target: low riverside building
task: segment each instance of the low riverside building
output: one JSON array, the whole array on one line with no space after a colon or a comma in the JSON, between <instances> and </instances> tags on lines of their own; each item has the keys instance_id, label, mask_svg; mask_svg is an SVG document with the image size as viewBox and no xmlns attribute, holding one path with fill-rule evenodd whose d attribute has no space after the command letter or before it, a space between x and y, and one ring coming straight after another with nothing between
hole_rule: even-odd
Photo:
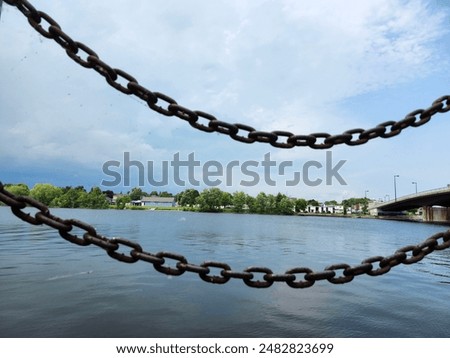
<instances>
[{"instance_id":1,"label":"low riverside building","mask_svg":"<svg viewBox=\"0 0 450 358\"><path fill-rule=\"evenodd\" d=\"M153 207L173 207L177 204L174 197L165 197L151 196L149 197L143 197L139 200L136 200L132 201L132 205L138 206Z\"/></svg>"},{"instance_id":2,"label":"low riverside building","mask_svg":"<svg viewBox=\"0 0 450 358\"><path fill-rule=\"evenodd\" d=\"M323 205L316 206L308 205L305 210L306 213L335 214L344 214L344 206L342 205L329 205L321 204ZM347 208L346 211L347 215L352 213L352 208Z\"/></svg>"}]
</instances>

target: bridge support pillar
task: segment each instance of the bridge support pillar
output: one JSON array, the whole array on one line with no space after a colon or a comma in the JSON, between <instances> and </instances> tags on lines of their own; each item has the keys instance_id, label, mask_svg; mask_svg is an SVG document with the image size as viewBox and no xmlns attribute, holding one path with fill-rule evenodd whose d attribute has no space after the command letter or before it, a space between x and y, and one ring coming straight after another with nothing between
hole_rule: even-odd
<instances>
[{"instance_id":1,"label":"bridge support pillar","mask_svg":"<svg viewBox=\"0 0 450 358\"><path fill-rule=\"evenodd\" d=\"M423 207L423 221L426 222L441 222L450 223L450 208L444 207L432 207L426 206L428 207Z\"/></svg>"}]
</instances>

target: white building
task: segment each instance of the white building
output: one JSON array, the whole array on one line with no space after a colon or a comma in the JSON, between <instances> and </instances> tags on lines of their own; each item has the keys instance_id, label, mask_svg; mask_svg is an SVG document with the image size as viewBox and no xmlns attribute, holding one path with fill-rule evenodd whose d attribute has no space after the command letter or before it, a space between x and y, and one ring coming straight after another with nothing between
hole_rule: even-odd
<instances>
[{"instance_id":1,"label":"white building","mask_svg":"<svg viewBox=\"0 0 450 358\"><path fill-rule=\"evenodd\" d=\"M344 206L342 205L328 205L322 204L318 206L316 206L308 205L306 209L305 210L306 213L313 213L334 214L344 214ZM351 214L352 213L352 209L351 208L347 208L346 212L347 214Z\"/></svg>"}]
</instances>

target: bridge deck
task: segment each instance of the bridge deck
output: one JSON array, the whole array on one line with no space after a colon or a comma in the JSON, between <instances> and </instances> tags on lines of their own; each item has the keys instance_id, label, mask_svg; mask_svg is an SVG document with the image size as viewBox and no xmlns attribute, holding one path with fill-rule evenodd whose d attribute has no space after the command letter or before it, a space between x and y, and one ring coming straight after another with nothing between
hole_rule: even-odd
<instances>
[{"instance_id":1,"label":"bridge deck","mask_svg":"<svg viewBox=\"0 0 450 358\"><path fill-rule=\"evenodd\" d=\"M392 200L385 202L379 203L375 203L369 206L369 209L376 209L384 211L401 211L427 206L439 206L450 207L450 186L444 187L446 188L435 189L401 197L397 198L397 200Z\"/></svg>"}]
</instances>

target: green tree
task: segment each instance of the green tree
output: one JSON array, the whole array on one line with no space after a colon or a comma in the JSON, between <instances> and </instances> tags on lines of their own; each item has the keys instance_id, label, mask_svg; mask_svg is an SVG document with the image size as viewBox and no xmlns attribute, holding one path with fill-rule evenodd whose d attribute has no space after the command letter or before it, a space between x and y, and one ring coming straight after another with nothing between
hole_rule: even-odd
<instances>
[{"instance_id":1,"label":"green tree","mask_svg":"<svg viewBox=\"0 0 450 358\"><path fill-rule=\"evenodd\" d=\"M25 184L7 184L9 185L5 185L5 187L8 191L17 196L28 196L30 195L30 191L29 187Z\"/></svg>"},{"instance_id":2,"label":"green tree","mask_svg":"<svg viewBox=\"0 0 450 358\"><path fill-rule=\"evenodd\" d=\"M360 204L363 205L364 203L368 203L368 199L366 198L350 198L342 201L342 205L346 205L350 207L354 205Z\"/></svg>"},{"instance_id":3,"label":"green tree","mask_svg":"<svg viewBox=\"0 0 450 358\"><path fill-rule=\"evenodd\" d=\"M368 208L369 200L366 198L364 198L364 200L362 204L362 210L364 215L367 215L368 213Z\"/></svg>"},{"instance_id":4,"label":"green tree","mask_svg":"<svg viewBox=\"0 0 450 358\"><path fill-rule=\"evenodd\" d=\"M196 202L199 206L199 211L210 212L217 212L222 210L221 207L223 204L223 193L220 189L216 188L209 188L211 189L206 189L202 191L198 197L197 196Z\"/></svg>"},{"instance_id":5,"label":"green tree","mask_svg":"<svg viewBox=\"0 0 450 358\"><path fill-rule=\"evenodd\" d=\"M63 190L61 188L53 186L54 185L44 183L36 184L30 191L30 196L39 201L45 205L49 206L55 198L59 197L63 194Z\"/></svg>"},{"instance_id":6,"label":"green tree","mask_svg":"<svg viewBox=\"0 0 450 358\"><path fill-rule=\"evenodd\" d=\"M291 199L284 194L278 193L276 196L270 195L267 196L268 200L267 199L268 205L266 209L266 213L270 214L287 215L293 215L295 208L295 200Z\"/></svg>"},{"instance_id":7,"label":"green tree","mask_svg":"<svg viewBox=\"0 0 450 358\"><path fill-rule=\"evenodd\" d=\"M245 206L247 203L247 199L248 197L244 192L240 191L241 192L237 192L233 193L232 198L233 211L239 213L240 213L244 212Z\"/></svg>"},{"instance_id":8,"label":"green tree","mask_svg":"<svg viewBox=\"0 0 450 358\"><path fill-rule=\"evenodd\" d=\"M266 213L267 208L268 204L268 199L267 195L263 192L260 192L256 197L254 202L252 206L252 212L262 214Z\"/></svg>"},{"instance_id":9,"label":"green tree","mask_svg":"<svg viewBox=\"0 0 450 358\"><path fill-rule=\"evenodd\" d=\"M282 199L286 198L286 195L282 194L283 193L278 193L276 196L276 203L279 204L277 203L281 202Z\"/></svg>"},{"instance_id":10,"label":"green tree","mask_svg":"<svg viewBox=\"0 0 450 358\"><path fill-rule=\"evenodd\" d=\"M318 201L314 199L309 200L307 201L307 205L315 206L319 206L320 205Z\"/></svg>"},{"instance_id":11,"label":"green tree","mask_svg":"<svg viewBox=\"0 0 450 358\"><path fill-rule=\"evenodd\" d=\"M97 187L93 187L90 192L86 195L86 202L87 206L85 207L92 209L105 209L109 207L109 203L105 195L101 190L101 189Z\"/></svg>"},{"instance_id":12,"label":"green tree","mask_svg":"<svg viewBox=\"0 0 450 358\"><path fill-rule=\"evenodd\" d=\"M78 202L79 208L89 208L89 204L88 193L85 191L80 191L79 193L78 200L77 198Z\"/></svg>"},{"instance_id":13,"label":"green tree","mask_svg":"<svg viewBox=\"0 0 450 358\"><path fill-rule=\"evenodd\" d=\"M141 188L137 187L135 187L128 193L132 201L133 200L141 200L142 197L147 195Z\"/></svg>"},{"instance_id":14,"label":"green tree","mask_svg":"<svg viewBox=\"0 0 450 358\"><path fill-rule=\"evenodd\" d=\"M277 201L277 197L271 194L268 194L267 197L266 206L264 209L263 213L268 214L277 214L277 206L278 208ZM280 196L280 201L282 197L283 196Z\"/></svg>"},{"instance_id":15,"label":"green tree","mask_svg":"<svg viewBox=\"0 0 450 358\"><path fill-rule=\"evenodd\" d=\"M282 197L284 198L281 198L277 205L277 214L286 215L293 215L295 211L295 201L287 197Z\"/></svg>"},{"instance_id":16,"label":"green tree","mask_svg":"<svg viewBox=\"0 0 450 358\"><path fill-rule=\"evenodd\" d=\"M82 198L86 193L84 187L80 186L75 188L69 187L63 189L64 193L60 196L53 199L50 206L65 208L78 208L82 207Z\"/></svg>"},{"instance_id":17,"label":"green tree","mask_svg":"<svg viewBox=\"0 0 450 358\"><path fill-rule=\"evenodd\" d=\"M338 202L336 200L332 200L330 201L325 201L325 202L324 204L328 206L333 206L334 204L334 206L338 205Z\"/></svg>"},{"instance_id":18,"label":"green tree","mask_svg":"<svg viewBox=\"0 0 450 358\"><path fill-rule=\"evenodd\" d=\"M308 205L306 200L301 198L295 200L295 210L297 213L305 210L307 206Z\"/></svg>"},{"instance_id":19,"label":"green tree","mask_svg":"<svg viewBox=\"0 0 450 358\"><path fill-rule=\"evenodd\" d=\"M176 196L177 203L181 206L187 206L191 207L195 205L197 197L200 195L198 191L194 189L187 189Z\"/></svg>"},{"instance_id":20,"label":"green tree","mask_svg":"<svg viewBox=\"0 0 450 358\"><path fill-rule=\"evenodd\" d=\"M256 198L252 196L248 195L247 195L246 199L246 203L249 211L251 213L256 213L257 211Z\"/></svg>"},{"instance_id":21,"label":"green tree","mask_svg":"<svg viewBox=\"0 0 450 358\"><path fill-rule=\"evenodd\" d=\"M125 196L118 197L116 200L116 205L117 209L121 210L125 209L126 205L131 202L131 198L127 195L123 195Z\"/></svg>"},{"instance_id":22,"label":"green tree","mask_svg":"<svg viewBox=\"0 0 450 358\"><path fill-rule=\"evenodd\" d=\"M230 206L232 205L233 195L227 192L222 192L221 205L224 206Z\"/></svg>"}]
</instances>

